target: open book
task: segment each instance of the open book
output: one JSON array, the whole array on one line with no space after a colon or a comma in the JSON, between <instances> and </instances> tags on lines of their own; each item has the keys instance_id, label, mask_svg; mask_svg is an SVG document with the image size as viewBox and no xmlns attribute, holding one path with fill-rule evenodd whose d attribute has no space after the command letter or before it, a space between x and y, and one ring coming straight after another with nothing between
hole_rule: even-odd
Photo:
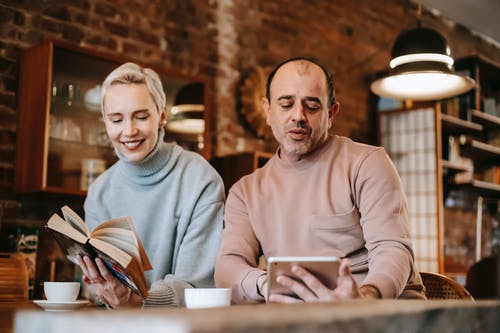
<instances>
[{"instance_id":1,"label":"open book","mask_svg":"<svg viewBox=\"0 0 500 333\"><path fill-rule=\"evenodd\" d=\"M76 256L87 256L93 259L99 257L116 277L133 291L146 298L148 294L148 289L144 271L152 269L151 265L141 241L136 232L130 217L119 217L103 222L90 233L83 219L68 206L61 207L64 219L55 213L45 225L52 233L55 239L65 252L69 260L77 265Z\"/></svg>"}]
</instances>

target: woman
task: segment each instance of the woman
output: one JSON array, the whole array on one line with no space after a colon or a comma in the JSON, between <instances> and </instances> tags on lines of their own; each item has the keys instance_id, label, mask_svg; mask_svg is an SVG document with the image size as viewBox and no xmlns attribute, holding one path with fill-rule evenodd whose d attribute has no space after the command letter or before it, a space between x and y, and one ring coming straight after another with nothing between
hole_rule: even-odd
<instances>
[{"instance_id":1,"label":"woman","mask_svg":"<svg viewBox=\"0 0 500 333\"><path fill-rule=\"evenodd\" d=\"M91 230L101 222L117 216L131 216L154 269L145 273L150 288L148 297L143 299L125 286L108 271L100 259L93 261L87 257L79 258L79 263L82 268L84 282L89 283L91 294L101 302L112 308L140 306L184 305L184 287L210 287L214 285L213 272L223 224L224 187L221 178L203 157L193 152L186 151L174 143L165 143L163 127L166 123L165 96L160 79L153 70L141 67L133 63L126 63L117 68L104 80L101 95L101 107L107 133L120 160L105 172L90 186L84 206L86 222Z\"/></svg>"}]
</instances>

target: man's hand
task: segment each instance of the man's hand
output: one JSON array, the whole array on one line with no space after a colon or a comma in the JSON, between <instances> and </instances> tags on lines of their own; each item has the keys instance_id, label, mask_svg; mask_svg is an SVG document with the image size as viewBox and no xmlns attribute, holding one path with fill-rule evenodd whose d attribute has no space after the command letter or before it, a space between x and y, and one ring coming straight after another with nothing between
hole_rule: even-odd
<instances>
[{"instance_id":1,"label":"man's hand","mask_svg":"<svg viewBox=\"0 0 500 333\"><path fill-rule=\"evenodd\" d=\"M300 266L293 266L292 271L302 283L286 276L281 276L277 277L277 282L288 288L296 294L297 298L282 295L274 294L269 297L269 301L274 302L287 303L310 302L332 302L357 298L363 297L350 271L348 259L342 259L339 268L339 274L337 282L337 286L334 290L329 289L323 284L312 274Z\"/></svg>"},{"instance_id":2,"label":"man's hand","mask_svg":"<svg viewBox=\"0 0 500 333\"><path fill-rule=\"evenodd\" d=\"M77 259L80 266L83 272L83 281L90 285L91 292L104 304L111 308L130 307L134 307L141 306L143 300L141 296L134 293L119 280L111 274L102 260L98 258L94 261L86 256L82 257L78 256Z\"/></svg>"},{"instance_id":3,"label":"man's hand","mask_svg":"<svg viewBox=\"0 0 500 333\"><path fill-rule=\"evenodd\" d=\"M267 274L262 274L264 275L259 276L257 280L257 290L260 295L264 297L266 302L268 302L268 291Z\"/></svg>"}]
</instances>

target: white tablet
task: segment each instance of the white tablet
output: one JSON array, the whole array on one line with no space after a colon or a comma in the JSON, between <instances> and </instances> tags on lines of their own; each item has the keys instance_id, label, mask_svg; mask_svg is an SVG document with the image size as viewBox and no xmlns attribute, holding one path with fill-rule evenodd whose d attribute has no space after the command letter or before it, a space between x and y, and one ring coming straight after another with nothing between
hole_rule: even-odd
<instances>
[{"instance_id":1,"label":"white tablet","mask_svg":"<svg viewBox=\"0 0 500 333\"><path fill-rule=\"evenodd\" d=\"M290 290L280 284L276 280L276 278L281 275L285 275L294 278L295 275L291 272L291 268L293 265L297 265L307 270L312 274L326 286L330 289L335 289L338 275L338 270L340 262L338 258L333 256L309 256L307 257L268 257L268 296L272 294L281 294L295 297L296 295Z\"/></svg>"}]
</instances>

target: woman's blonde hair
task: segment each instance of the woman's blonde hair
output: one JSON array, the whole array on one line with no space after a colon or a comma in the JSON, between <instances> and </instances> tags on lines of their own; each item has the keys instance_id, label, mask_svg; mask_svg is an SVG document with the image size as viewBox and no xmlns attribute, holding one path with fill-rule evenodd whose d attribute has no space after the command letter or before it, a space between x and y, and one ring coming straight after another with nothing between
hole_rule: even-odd
<instances>
[{"instance_id":1,"label":"woman's blonde hair","mask_svg":"<svg viewBox=\"0 0 500 333\"><path fill-rule=\"evenodd\" d=\"M103 116L105 115L104 104L104 100L109 87L116 84L145 84L157 108L157 110L160 114L164 111L166 104L166 98L161 81L157 73L153 70L149 68L144 68L132 62L127 62L113 70L106 78L103 82L101 89L101 109Z\"/></svg>"}]
</instances>

